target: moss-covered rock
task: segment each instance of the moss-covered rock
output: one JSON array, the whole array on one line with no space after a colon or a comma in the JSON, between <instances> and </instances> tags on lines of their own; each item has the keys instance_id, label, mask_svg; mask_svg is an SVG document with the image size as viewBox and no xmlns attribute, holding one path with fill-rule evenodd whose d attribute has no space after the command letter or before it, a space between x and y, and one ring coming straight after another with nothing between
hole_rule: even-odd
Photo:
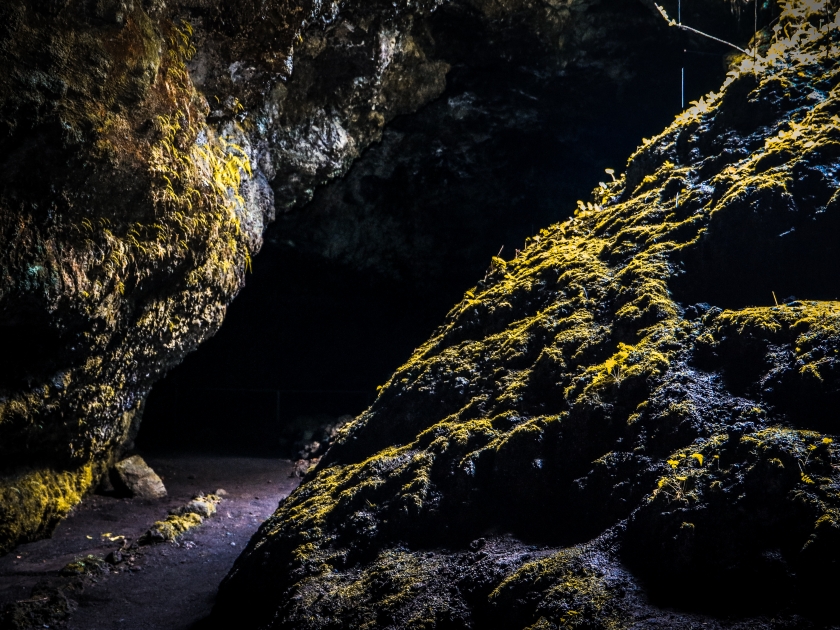
<instances>
[{"instance_id":1,"label":"moss-covered rock","mask_svg":"<svg viewBox=\"0 0 840 630\"><path fill-rule=\"evenodd\" d=\"M174 541L183 534L190 530L203 524L204 520L214 515L217 510L217 505L221 502L221 498L215 495L202 495L196 497L186 504L178 508L171 510L169 515L164 520L155 522L149 530L142 536L141 541L146 544Z\"/></svg>"},{"instance_id":2,"label":"moss-covered rock","mask_svg":"<svg viewBox=\"0 0 840 630\"><path fill-rule=\"evenodd\" d=\"M0 550L6 551L13 541L31 541L50 533L53 527L59 523L80 500L93 484L97 476L95 467L90 464L84 464L79 468L66 470L40 469L20 470L15 474L6 477L0 487L0 540L6 541Z\"/></svg>"},{"instance_id":3,"label":"moss-covered rock","mask_svg":"<svg viewBox=\"0 0 840 630\"><path fill-rule=\"evenodd\" d=\"M43 516L14 509L15 501L4 502L4 518L9 524L0 540L0 552L17 542L43 535L91 486L133 432L142 400L154 380L220 325L225 306L241 285L251 248L242 226L245 203L239 191L251 172L249 156L232 140L242 134L233 126L220 133L206 124L207 103L196 91L184 65L193 54L189 25L136 3L120 4L118 13L90 11L85 3L67 3L53 11L39 10L22 1L5 3L0 11L5 32L0 50L6 69L0 87L0 123L5 167L1 176L0 239L4 244L0 258L0 342L4 356L0 379L0 450L3 460L0 488L6 493L20 490L25 504L39 504ZM40 481L18 489L21 474Z\"/></svg>"},{"instance_id":4,"label":"moss-covered rock","mask_svg":"<svg viewBox=\"0 0 840 630\"><path fill-rule=\"evenodd\" d=\"M0 460L0 491L11 491L18 476L31 473L49 479L72 475L78 499L136 434L144 399L153 383L219 328L227 305L242 287L265 228L276 214L305 203L318 185L343 174L394 117L414 111L443 92L449 66L428 25L441 1L314 3L279 0L56 0L11 0L0 7L0 156ZM499 41L525 41L548 60L543 66L561 74L572 61L596 80L627 82L622 39L639 24L649 26L648 39L660 18L650 7L613 8L591 0L549 4L477 1L456 3L455 13ZM20 521L22 512L8 508L0 551L48 532L55 519ZM65 514L56 503L44 513ZM32 502L57 495L44 490ZM93 469L91 477L72 472Z\"/></svg>"},{"instance_id":5,"label":"moss-covered rock","mask_svg":"<svg viewBox=\"0 0 840 630\"><path fill-rule=\"evenodd\" d=\"M738 59L720 93L706 96L633 154L622 177L601 185L571 220L541 231L513 260L493 259L484 279L451 311L443 325L382 388L373 406L343 430L318 466L261 528L222 585L216 618L249 627L618 628L642 616L669 627L687 627L695 621L717 627L720 612L753 614L746 627L771 627L767 617L835 614L814 604L835 559L837 541L835 351L840 288L830 266L840 229L840 171L840 16L835 5L791 1L784 10L760 59ZM662 607L677 604L705 613L666 613ZM757 596L744 583L762 587Z\"/></svg>"},{"instance_id":6,"label":"moss-covered rock","mask_svg":"<svg viewBox=\"0 0 840 630\"><path fill-rule=\"evenodd\" d=\"M28 475L42 481L26 486L25 509L10 500L3 503L0 551L45 534L94 483L136 433L143 401L153 383L219 328L228 303L238 293L276 207L284 211L310 199L316 186L343 173L394 117L414 111L443 91L448 63L434 57L434 44L424 21L441 3L420 1L335 4L240 0L182 1L11 0L0 5L0 155L0 425L0 493L18 496L18 479ZM567 55L558 34L578 28L562 8L476 4L477 16L505 28L508 13L552 52ZM550 14L551 29L541 19Z\"/></svg>"}]
</instances>

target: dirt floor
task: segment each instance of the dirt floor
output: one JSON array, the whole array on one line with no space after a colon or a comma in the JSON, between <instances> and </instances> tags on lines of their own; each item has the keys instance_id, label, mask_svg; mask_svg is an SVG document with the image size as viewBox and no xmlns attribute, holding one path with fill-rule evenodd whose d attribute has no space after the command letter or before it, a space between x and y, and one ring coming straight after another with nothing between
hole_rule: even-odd
<instances>
[{"instance_id":1,"label":"dirt floor","mask_svg":"<svg viewBox=\"0 0 840 630\"><path fill-rule=\"evenodd\" d=\"M145 460L162 477L170 496L158 501L123 499L94 495L87 498L56 531L51 538L22 546L0 559L0 606L17 602L17 615L37 620L37 627L58 627L72 630L155 629L178 630L191 628L210 612L218 585L258 526L300 482L293 474L293 463L287 460L186 455L146 456ZM156 520L164 519L169 509L183 505L200 492L211 493L221 489L226 492L216 514L197 528L184 534L177 542L142 546L135 553L128 549ZM103 559L119 548L127 549L121 562L99 563L90 574L80 577L61 576L61 570L70 563L90 555ZM18 628L20 623L10 619L8 611L0 627ZM48 604L52 607L47 613L36 609Z\"/></svg>"}]
</instances>

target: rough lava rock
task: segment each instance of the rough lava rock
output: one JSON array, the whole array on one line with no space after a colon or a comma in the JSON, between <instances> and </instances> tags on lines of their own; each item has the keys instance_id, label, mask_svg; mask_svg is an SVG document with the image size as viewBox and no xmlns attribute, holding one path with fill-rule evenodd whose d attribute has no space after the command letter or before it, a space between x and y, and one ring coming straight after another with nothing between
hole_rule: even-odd
<instances>
[{"instance_id":1,"label":"rough lava rock","mask_svg":"<svg viewBox=\"0 0 840 630\"><path fill-rule=\"evenodd\" d=\"M167 491L162 481L152 468L147 465L143 458L138 455L134 455L119 462L113 467L114 486L126 492L133 498L148 499L158 499L167 496Z\"/></svg>"},{"instance_id":2,"label":"rough lava rock","mask_svg":"<svg viewBox=\"0 0 840 630\"><path fill-rule=\"evenodd\" d=\"M281 208L306 198L309 188L342 172L390 118L418 107L441 91L447 64L426 60L409 33L412 16L435 8L418 3L341 9L335 4L300 5L282 2L163 2L159 0L41 2L14 0L0 6L0 54L5 70L0 82L0 126L4 159L0 187L0 442L3 463L0 475L0 552L48 533L119 455L136 432L143 400L154 382L219 328L228 302L237 294L276 209L270 179L292 192ZM290 84L294 59L316 56L320 50L332 74L313 85L303 63ZM345 13L375 28L369 37L355 41ZM305 30L312 31L305 52L300 50Z\"/></svg>"},{"instance_id":3,"label":"rough lava rock","mask_svg":"<svg viewBox=\"0 0 840 630\"><path fill-rule=\"evenodd\" d=\"M342 174L394 117L414 111L443 92L449 62L436 54L427 21L441 5L437 0L314 3L277 0L10 0L0 3L0 155L0 480L0 552L49 533L122 453L136 433L144 399L155 382L219 328L229 303L241 288L266 226L275 215L310 200L316 187ZM623 74L625 49L616 33L633 23L666 31L649 0L603 11L600 2L577 0L571 3L493 2L475 0L461 6L473 21L504 39L511 33L530 38L562 68L571 63L610 82ZM607 53L593 63L574 43L583 40Z\"/></svg>"},{"instance_id":4,"label":"rough lava rock","mask_svg":"<svg viewBox=\"0 0 840 630\"><path fill-rule=\"evenodd\" d=\"M630 157L625 174L598 188L569 221L545 229L514 259L493 258L485 277L454 307L441 327L382 388L373 406L345 427L318 466L257 533L223 584L214 615L221 627L318 629L335 628L800 628L835 627L839 620L833 590L840 553L840 453L837 449L840 394L840 288L834 259L840 236L840 13L835 3L788 1L757 59L738 59L721 91L701 99Z\"/></svg>"}]
</instances>

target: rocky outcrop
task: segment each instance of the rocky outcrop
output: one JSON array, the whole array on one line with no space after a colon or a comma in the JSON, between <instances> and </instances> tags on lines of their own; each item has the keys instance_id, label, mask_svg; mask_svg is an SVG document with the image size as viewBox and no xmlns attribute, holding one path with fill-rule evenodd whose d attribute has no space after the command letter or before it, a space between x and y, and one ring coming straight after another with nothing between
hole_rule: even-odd
<instances>
[{"instance_id":1,"label":"rocky outcrop","mask_svg":"<svg viewBox=\"0 0 840 630\"><path fill-rule=\"evenodd\" d=\"M757 61L740 59L720 92L698 101L659 136L644 141L619 178L601 185L569 221L541 231L518 257L493 259L485 277L452 310L441 327L383 387L374 405L343 430L316 469L261 528L222 586L215 615L220 624L267 628L586 628L727 626L724 615L743 616L743 628L802 627L833 620L830 576L838 561L837 428L839 291L831 260L840 229L840 24L836 6L788 2Z\"/></svg>"},{"instance_id":2,"label":"rocky outcrop","mask_svg":"<svg viewBox=\"0 0 840 630\"><path fill-rule=\"evenodd\" d=\"M3 167L0 173L0 405L0 552L49 532L134 438L144 399L153 383L218 328L262 241L262 232L278 210L294 208L311 198L316 187L344 172L369 144L380 140L385 123L430 101L442 92L450 62L438 55L429 21L439 2L339 4L244 0L103 0L11 1L0 6L0 53L5 71L0 80L0 121ZM567 5L472 2L458 10L497 38L529 38L560 69L574 63L608 81L622 78L623 50L611 29L639 25L656 28L658 17L650 6L634 3L614 9L586 0ZM593 64L578 43L587 41L590 50L607 50Z\"/></svg>"},{"instance_id":3,"label":"rocky outcrop","mask_svg":"<svg viewBox=\"0 0 840 630\"><path fill-rule=\"evenodd\" d=\"M256 238L248 239L249 207L239 189L252 172L241 132L233 125L221 133L206 125L207 101L196 92L184 65L192 53L189 24L166 20L159 10L138 3L9 3L2 6L4 76L2 88L3 167L2 171L0 316L2 320L3 369L0 404L0 449L3 461L0 549L43 534L80 499L130 434L143 397L155 379L220 325L226 303L237 291Z\"/></svg>"}]
</instances>

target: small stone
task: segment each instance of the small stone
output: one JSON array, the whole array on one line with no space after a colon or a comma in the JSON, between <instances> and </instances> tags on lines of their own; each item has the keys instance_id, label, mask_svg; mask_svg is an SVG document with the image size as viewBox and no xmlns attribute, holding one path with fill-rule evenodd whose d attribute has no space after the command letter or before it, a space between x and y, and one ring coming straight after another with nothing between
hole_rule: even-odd
<instances>
[{"instance_id":1,"label":"small stone","mask_svg":"<svg viewBox=\"0 0 840 630\"><path fill-rule=\"evenodd\" d=\"M300 459L295 462L294 467L289 477L297 477L299 478L305 476L309 469L312 464L310 460L306 459Z\"/></svg>"},{"instance_id":2,"label":"small stone","mask_svg":"<svg viewBox=\"0 0 840 630\"><path fill-rule=\"evenodd\" d=\"M106 556L105 561L112 565L117 565L123 561L123 556L120 550L114 550Z\"/></svg>"},{"instance_id":3,"label":"small stone","mask_svg":"<svg viewBox=\"0 0 840 630\"><path fill-rule=\"evenodd\" d=\"M197 514L203 518L208 518L215 514L216 510L216 504L212 499L203 497L197 497L183 506L169 511L170 515L182 515L190 513Z\"/></svg>"},{"instance_id":4,"label":"small stone","mask_svg":"<svg viewBox=\"0 0 840 630\"><path fill-rule=\"evenodd\" d=\"M135 498L156 499L165 497L167 492L163 483L159 477L146 463L140 456L136 455L117 463L114 467L114 478L115 486Z\"/></svg>"},{"instance_id":5,"label":"small stone","mask_svg":"<svg viewBox=\"0 0 840 630\"><path fill-rule=\"evenodd\" d=\"M214 494L215 494L218 496L227 496L228 494L229 493L225 490L220 488L221 489L217 489Z\"/></svg>"}]
</instances>

